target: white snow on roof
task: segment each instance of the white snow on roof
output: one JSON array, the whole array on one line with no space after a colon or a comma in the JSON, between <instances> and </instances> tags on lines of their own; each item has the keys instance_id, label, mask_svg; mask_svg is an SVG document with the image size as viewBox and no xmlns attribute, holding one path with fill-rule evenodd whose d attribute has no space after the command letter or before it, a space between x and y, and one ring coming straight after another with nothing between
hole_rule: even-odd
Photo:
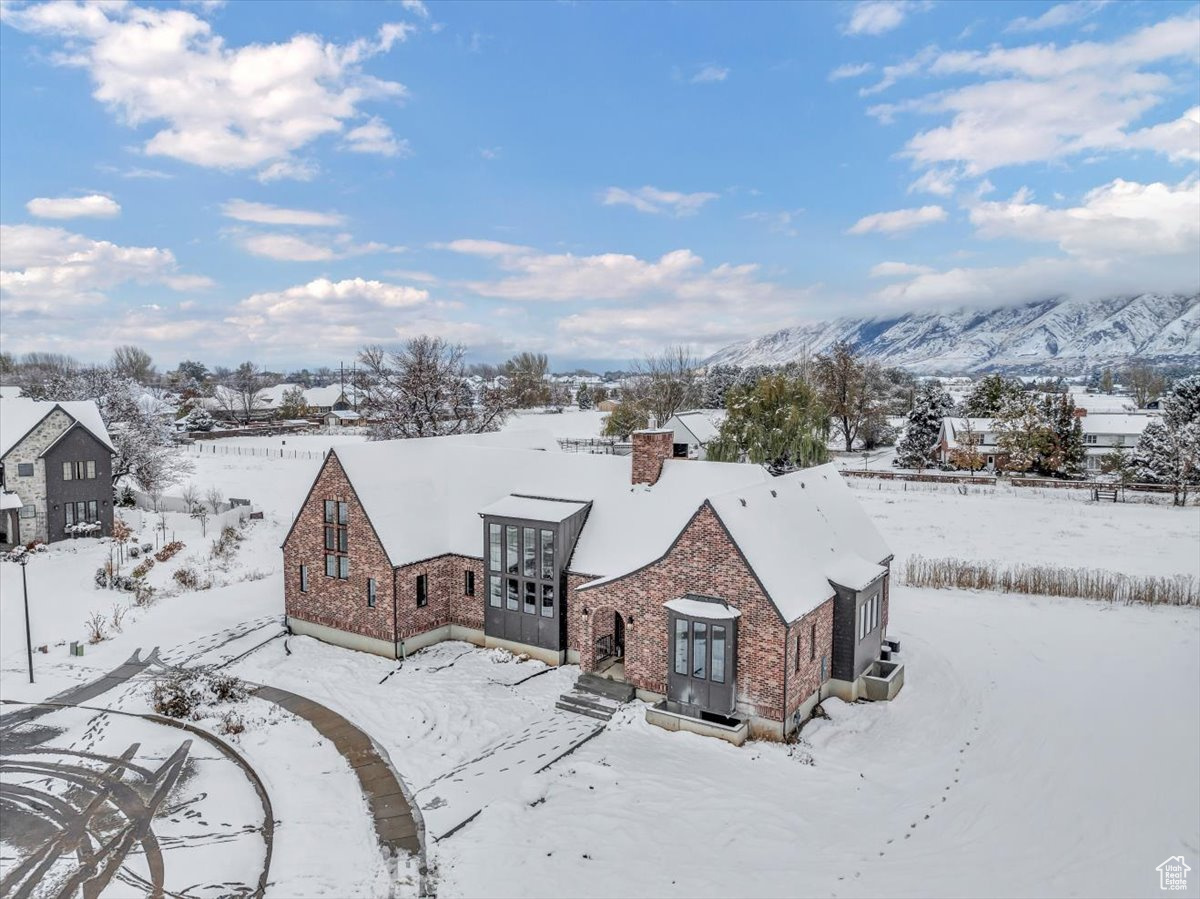
<instances>
[{"instance_id":1,"label":"white snow on roof","mask_svg":"<svg viewBox=\"0 0 1200 899\"><path fill-rule=\"evenodd\" d=\"M20 387L16 385L0 385L0 399L11 399L20 398L22 391Z\"/></svg>"},{"instance_id":2,"label":"white snow on roof","mask_svg":"<svg viewBox=\"0 0 1200 899\"><path fill-rule=\"evenodd\" d=\"M360 413L350 410L332 410L325 415L329 416L334 416L341 420L357 420L361 417Z\"/></svg>"},{"instance_id":3,"label":"white snow on roof","mask_svg":"<svg viewBox=\"0 0 1200 899\"><path fill-rule=\"evenodd\" d=\"M1090 413L1082 418L1082 429L1084 434L1127 435L1140 435L1147 425L1152 421L1156 420L1156 416L1143 414Z\"/></svg>"},{"instance_id":4,"label":"white snow on roof","mask_svg":"<svg viewBox=\"0 0 1200 899\"><path fill-rule=\"evenodd\" d=\"M892 555L886 543L831 463L785 475L748 489L738 489L712 497L710 501L786 622L795 621L833 595L830 579L835 575L846 578L846 569L853 565L856 577Z\"/></svg>"},{"instance_id":5,"label":"white snow on roof","mask_svg":"<svg viewBox=\"0 0 1200 899\"><path fill-rule=\"evenodd\" d=\"M23 504L21 498L15 493L5 491L0 493L0 511L21 508Z\"/></svg>"},{"instance_id":6,"label":"white snow on roof","mask_svg":"<svg viewBox=\"0 0 1200 899\"><path fill-rule=\"evenodd\" d=\"M588 503L566 500L510 495L490 504L479 510L479 514L505 518L528 519L558 523L587 508Z\"/></svg>"},{"instance_id":7,"label":"white snow on roof","mask_svg":"<svg viewBox=\"0 0 1200 899\"><path fill-rule=\"evenodd\" d=\"M708 495L771 480L760 466L667 459L659 482L652 487L631 484L631 458L559 452L549 433L512 431L484 435L388 441L341 446L334 448L394 566L453 552L478 558L483 545L479 512L511 494L560 497L593 504L570 563L571 571L604 577L623 574L660 558ZM552 451L528 452L541 447Z\"/></svg>"},{"instance_id":8,"label":"white snow on roof","mask_svg":"<svg viewBox=\"0 0 1200 899\"><path fill-rule=\"evenodd\" d=\"M861 557L851 553L836 557L826 568L825 572L828 579L833 583L853 591L863 590L873 581L885 573L886 569L882 566L865 560Z\"/></svg>"},{"instance_id":9,"label":"white snow on roof","mask_svg":"<svg viewBox=\"0 0 1200 899\"><path fill-rule=\"evenodd\" d=\"M112 444L96 403L92 401L77 401L63 402L37 401L20 398L14 399L0 399L0 456L6 454L57 406L58 406L111 450Z\"/></svg>"},{"instance_id":10,"label":"white snow on roof","mask_svg":"<svg viewBox=\"0 0 1200 899\"><path fill-rule=\"evenodd\" d=\"M672 420L680 423L694 436L701 445L705 445L718 435L721 424L727 415L726 410L691 410L677 413Z\"/></svg>"},{"instance_id":11,"label":"white snow on roof","mask_svg":"<svg viewBox=\"0 0 1200 899\"><path fill-rule=\"evenodd\" d=\"M692 618L696 618L716 620L731 620L741 616L741 611L724 603L708 601L687 597L673 599L664 603L664 607L677 613Z\"/></svg>"}]
</instances>

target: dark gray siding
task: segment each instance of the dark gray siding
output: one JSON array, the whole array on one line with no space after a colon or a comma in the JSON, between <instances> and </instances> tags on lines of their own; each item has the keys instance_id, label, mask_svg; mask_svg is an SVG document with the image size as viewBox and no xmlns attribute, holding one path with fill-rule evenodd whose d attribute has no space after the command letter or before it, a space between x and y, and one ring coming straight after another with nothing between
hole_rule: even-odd
<instances>
[{"instance_id":1,"label":"dark gray siding","mask_svg":"<svg viewBox=\"0 0 1200 899\"><path fill-rule=\"evenodd\" d=\"M43 456L46 471L48 542L64 539L65 516L64 505L69 502L96 501L103 535L111 534L113 519L112 488L112 462L110 450L84 428L77 425L71 428L51 446ZM95 461L96 478L67 481L63 479L63 462Z\"/></svg>"},{"instance_id":2,"label":"dark gray siding","mask_svg":"<svg viewBox=\"0 0 1200 899\"><path fill-rule=\"evenodd\" d=\"M878 592L882 603L883 574L863 590L855 592L835 584L835 596L832 647L831 675L834 679L852 681L862 674L878 656L883 633L882 608L880 614L880 623L860 641L858 637L858 622L859 608Z\"/></svg>"}]
</instances>

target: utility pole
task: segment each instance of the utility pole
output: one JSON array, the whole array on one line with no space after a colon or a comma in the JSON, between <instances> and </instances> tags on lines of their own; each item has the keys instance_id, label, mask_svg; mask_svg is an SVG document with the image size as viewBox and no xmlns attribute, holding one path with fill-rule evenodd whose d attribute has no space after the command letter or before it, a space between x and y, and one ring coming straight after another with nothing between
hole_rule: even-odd
<instances>
[{"instance_id":1,"label":"utility pole","mask_svg":"<svg viewBox=\"0 0 1200 899\"><path fill-rule=\"evenodd\" d=\"M34 683L34 679L32 657L32 647L27 585L26 572L26 568L28 561L28 554L23 554L19 560L22 572L22 580L24 599L25 627L26 632L27 652L29 676L30 685Z\"/></svg>"}]
</instances>

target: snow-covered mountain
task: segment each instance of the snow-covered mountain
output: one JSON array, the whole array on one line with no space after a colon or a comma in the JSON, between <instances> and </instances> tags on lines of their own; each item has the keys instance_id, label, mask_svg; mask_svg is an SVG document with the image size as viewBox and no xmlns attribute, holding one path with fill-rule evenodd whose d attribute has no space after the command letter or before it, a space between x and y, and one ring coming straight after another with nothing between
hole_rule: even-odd
<instances>
[{"instance_id":1,"label":"snow-covered mountain","mask_svg":"<svg viewBox=\"0 0 1200 899\"><path fill-rule=\"evenodd\" d=\"M944 373L989 371L1028 372L1051 370L1065 373L1086 371L1096 366L1118 366L1134 359L1154 363L1200 364L1200 295L1144 295L1098 300L1049 300L988 310L968 309L908 313L894 318L849 318L790 328L724 348L708 359L706 364L779 364L825 351L840 339L852 343L862 354L887 366L901 367L915 372Z\"/></svg>"}]
</instances>

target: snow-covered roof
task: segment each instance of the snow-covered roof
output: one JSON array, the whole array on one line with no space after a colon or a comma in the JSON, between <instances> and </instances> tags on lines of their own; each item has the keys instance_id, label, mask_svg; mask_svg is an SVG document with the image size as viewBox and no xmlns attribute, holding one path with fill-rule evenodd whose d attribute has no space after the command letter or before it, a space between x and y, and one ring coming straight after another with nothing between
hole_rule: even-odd
<instances>
[{"instance_id":1,"label":"snow-covered roof","mask_svg":"<svg viewBox=\"0 0 1200 899\"><path fill-rule=\"evenodd\" d=\"M6 491L0 493L0 511L21 508L23 504L21 499L18 494Z\"/></svg>"},{"instance_id":2,"label":"snow-covered roof","mask_svg":"<svg viewBox=\"0 0 1200 899\"><path fill-rule=\"evenodd\" d=\"M553 437L546 431L506 431L493 434L378 442L340 446L332 450L349 477L393 565L401 565L448 553L476 556L480 553L479 512L511 494L564 498L593 504L571 560L571 571L604 577L624 574L661 557L707 496L768 481L771 476L759 466L668 459L655 486L631 485L629 457L559 452Z\"/></svg>"},{"instance_id":3,"label":"snow-covered roof","mask_svg":"<svg viewBox=\"0 0 1200 899\"><path fill-rule=\"evenodd\" d=\"M1150 422L1156 420L1156 416L1143 414L1090 413L1082 418L1082 429L1084 434L1109 435L1140 435Z\"/></svg>"},{"instance_id":4,"label":"snow-covered roof","mask_svg":"<svg viewBox=\"0 0 1200 899\"><path fill-rule=\"evenodd\" d=\"M1077 408L1086 409L1090 414L1133 411L1137 408L1135 400L1128 396L1103 394L1091 394L1083 392L1078 392L1072 387L1071 398Z\"/></svg>"},{"instance_id":5,"label":"snow-covered roof","mask_svg":"<svg viewBox=\"0 0 1200 899\"><path fill-rule=\"evenodd\" d=\"M39 423L57 407L62 409L72 419L90 432L106 447L113 449L108 432L101 417L97 404L93 401L67 401L63 402L37 401L22 398L10 399L0 400L0 456L5 455Z\"/></svg>"},{"instance_id":6,"label":"snow-covered roof","mask_svg":"<svg viewBox=\"0 0 1200 899\"><path fill-rule=\"evenodd\" d=\"M873 581L885 573L886 569L882 566L865 560L855 554L849 553L836 557L826 569L826 575L831 582L837 585L853 591L859 591L864 589Z\"/></svg>"},{"instance_id":7,"label":"snow-covered roof","mask_svg":"<svg viewBox=\"0 0 1200 899\"><path fill-rule=\"evenodd\" d=\"M557 499L537 498L525 496L509 495L479 510L480 515L508 518L527 519L559 523L588 507L586 502Z\"/></svg>"},{"instance_id":8,"label":"snow-covered roof","mask_svg":"<svg viewBox=\"0 0 1200 899\"><path fill-rule=\"evenodd\" d=\"M357 420L361 417L359 412L348 410L332 410L325 415L327 416L334 416L342 420Z\"/></svg>"},{"instance_id":9,"label":"snow-covered roof","mask_svg":"<svg viewBox=\"0 0 1200 899\"><path fill-rule=\"evenodd\" d=\"M19 398L22 392L21 387L16 385L0 385L0 399L12 399Z\"/></svg>"},{"instance_id":10,"label":"snow-covered roof","mask_svg":"<svg viewBox=\"0 0 1200 899\"><path fill-rule=\"evenodd\" d=\"M891 551L832 463L791 473L746 489L738 489L710 498L713 506L786 622L795 621L834 594L830 583L836 576L856 582L842 585L855 589L868 572L882 573L879 563L890 557Z\"/></svg>"},{"instance_id":11,"label":"snow-covered roof","mask_svg":"<svg viewBox=\"0 0 1200 899\"><path fill-rule=\"evenodd\" d=\"M701 445L705 445L717 436L721 425L727 414L726 410L718 409L714 410L690 410L677 413L667 424L677 422L687 429Z\"/></svg>"},{"instance_id":12,"label":"snow-covered roof","mask_svg":"<svg viewBox=\"0 0 1200 899\"><path fill-rule=\"evenodd\" d=\"M995 430L995 421L991 418L976 418L944 417L942 425L942 430L945 436L948 447L952 449L958 446L959 436L969 428L981 443L985 434Z\"/></svg>"},{"instance_id":13,"label":"snow-covered roof","mask_svg":"<svg viewBox=\"0 0 1200 899\"><path fill-rule=\"evenodd\" d=\"M663 604L665 608L676 612L687 617L715 620L731 620L741 616L741 611L724 603L694 598L689 596L673 599Z\"/></svg>"}]
</instances>

